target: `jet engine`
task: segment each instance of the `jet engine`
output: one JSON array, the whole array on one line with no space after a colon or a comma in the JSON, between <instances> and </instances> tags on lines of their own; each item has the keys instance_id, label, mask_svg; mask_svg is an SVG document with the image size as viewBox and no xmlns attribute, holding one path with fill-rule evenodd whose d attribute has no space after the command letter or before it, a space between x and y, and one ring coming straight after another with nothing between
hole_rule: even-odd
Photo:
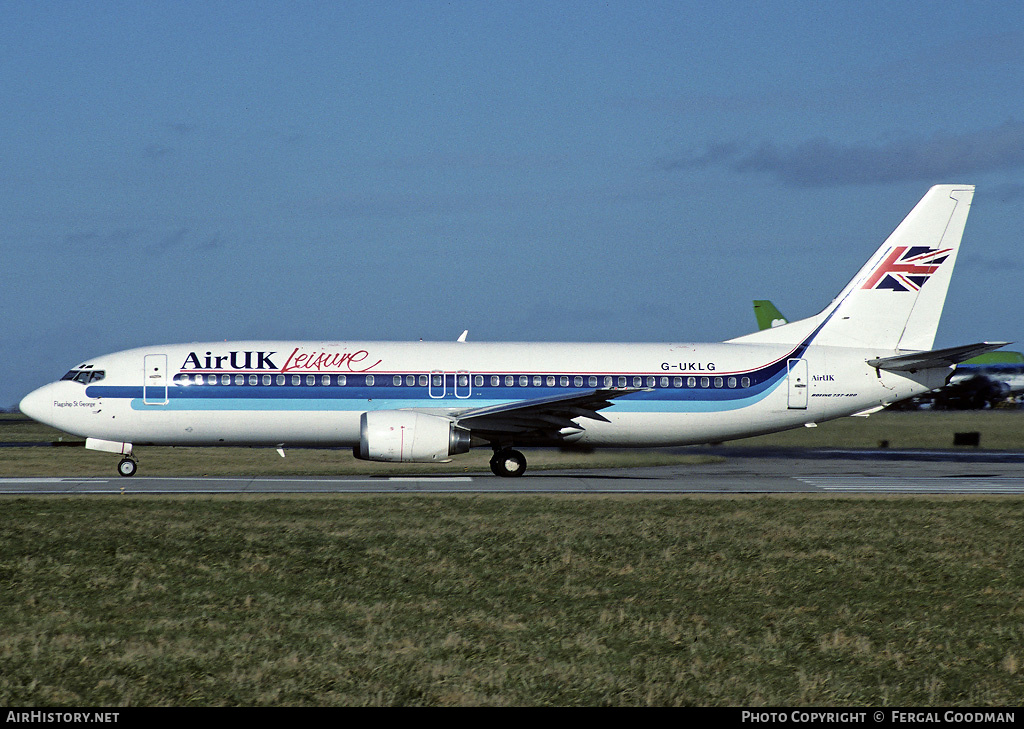
<instances>
[{"instance_id":1,"label":"jet engine","mask_svg":"<svg viewBox=\"0 0 1024 729\"><path fill-rule=\"evenodd\" d=\"M360 444L352 450L355 457L362 460L396 462L441 462L449 460L449 456L469 452L471 439L469 429L459 427L449 418L411 411L383 410L362 413L360 425Z\"/></svg>"}]
</instances>

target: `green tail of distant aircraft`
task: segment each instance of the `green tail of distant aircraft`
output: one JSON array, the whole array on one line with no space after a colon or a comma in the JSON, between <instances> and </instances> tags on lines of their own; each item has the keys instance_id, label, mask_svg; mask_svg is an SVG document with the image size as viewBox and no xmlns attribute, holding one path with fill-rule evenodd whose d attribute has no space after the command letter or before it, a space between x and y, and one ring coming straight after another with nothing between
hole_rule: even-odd
<instances>
[{"instance_id":1,"label":"green tail of distant aircraft","mask_svg":"<svg viewBox=\"0 0 1024 729\"><path fill-rule=\"evenodd\" d=\"M754 300L753 304L759 330L763 330L768 329L788 323L788 320L779 311L770 300Z\"/></svg>"}]
</instances>

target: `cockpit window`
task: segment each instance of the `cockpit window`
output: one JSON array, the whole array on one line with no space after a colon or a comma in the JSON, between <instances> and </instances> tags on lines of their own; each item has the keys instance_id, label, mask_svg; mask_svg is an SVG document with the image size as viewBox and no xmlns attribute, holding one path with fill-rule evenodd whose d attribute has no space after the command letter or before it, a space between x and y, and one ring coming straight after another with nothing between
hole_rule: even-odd
<instances>
[{"instance_id":1,"label":"cockpit window","mask_svg":"<svg viewBox=\"0 0 1024 729\"><path fill-rule=\"evenodd\" d=\"M105 376L105 371L99 370L83 370L73 369L64 375L61 379L66 380L74 381L85 384L102 380Z\"/></svg>"}]
</instances>

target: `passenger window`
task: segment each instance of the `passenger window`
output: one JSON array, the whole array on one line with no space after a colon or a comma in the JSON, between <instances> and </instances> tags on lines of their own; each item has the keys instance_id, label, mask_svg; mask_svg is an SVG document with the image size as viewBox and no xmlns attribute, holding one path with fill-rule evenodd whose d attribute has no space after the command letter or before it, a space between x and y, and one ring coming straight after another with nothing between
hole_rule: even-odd
<instances>
[{"instance_id":1,"label":"passenger window","mask_svg":"<svg viewBox=\"0 0 1024 729\"><path fill-rule=\"evenodd\" d=\"M700 380L700 387L705 388L709 387L710 383L710 379L707 377L702 377Z\"/></svg>"},{"instance_id":2,"label":"passenger window","mask_svg":"<svg viewBox=\"0 0 1024 729\"><path fill-rule=\"evenodd\" d=\"M428 384L428 379L427 375L423 374L424 375L419 375L419 387L426 387Z\"/></svg>"},{"instance_id":3,"label":"passenger window","mask_svg":"<svg viewBox=\"0 0 1024 729\"><path fill-rule=\"evenodd\" d=\"M716 377L714 381L714 386L717 388L721 388L723 385L723 378L719 377Z\"/></svg>"},{"instance_id":4,"label":"passenger window","mask_svg":"<svg viewBox=\"0 0 1024 729\"><path fill-rule=\"evenodd\" d=\"M653 388L655 385L655 378L653 377L647 377L647 387Z\"/></svg>"},{"instance_id":5,"label":"passenger window","mask_svg":"<svg viewBox=\"0 0 1024 729\"><path fill-rule=\"evenodd\" d=\"M748 377L744 377L742 378L741 379L741 387L746 388L750 386L750 378Z\"/></svg>"},{"instance_id":6,"label":"passenger window","mask_svg":"<svg viewBox=\"0 0 1024 729\"><path fill-rule=\"evenodd\" d=\"M505 378L505 385L506 387L510 387L514 386L514 377L508 374Z\"/></svg>"},{"instance_id":7,"label":"passenger window","mask_svg":"<svg viewBox=\"0 0 1024 729\"><path fill-rule=\"evenodd\" d=\"M542 384L542 379L540 376L536 375L533 378L533 386L536 387L540 387Z\"/></svg>"},{"instance_id":8,"label":"passenger window","mask_svg":"<svg viewBox=\"0 0 1024 729\"><path fill-rule=\"evenodd\" d=\"M529 379L526 375L521 375L519 378L519 386L522 387L527 387L529 383Z\"/></svg>"},{"instance_id":9,"label":"passenger window","mask_svg":"<svg viewBox=\"0 0 1024 729\"><path fill-rule=\"evenodd\" d=\"M298 375L292 375L291 380L292 387L293 386L300 386L301 384L301 377Z\"/></svg>"},{"instance_id":10,"label":"passenger window","mask_svg":"<svg viewBox=\"0 0 1024 729\"><path fill-rule=\"evenodd\" d=\"M239 374L237 374L234 379L235 385L244 385L245 383L245 379L243 375Z\"/></svg>"},{"instance_id":11,"label":"passenger window","mask_svg":"<svg viewBox=\"0 0 1024 729\"><path fill-rule=\"evenodd\" d=\"M729 388L735 388L737 384L737 379L734 377L730 377L727 382Z\"/></svg>"},{"instance_id":12,"label":"passenger window","mask_svg":"<svg viewBox=\"0 0 1024 729\"><path fill-rule=\"evenodd\" d=\"M329 375L322 375L321 380L321 384L325 386L329 386L331 383L331 376Z\"/></svg>"},{"instance_id":13,"label":"passenger window","mask_svg":"<svg viewBox=\"0 0 1024 729\"><path fill-rule=\"evenodd\" d=\"M581 376L575 376L574 379L574 386L577 387L582 387L583 385L583 377Z\"/></svg>"},{"instance_id":14,"label":"passenger window","mask_svg":"<svg viewBox=\"0 0 1024 729\"><path fill-rule=\"evenodd\" d=\"M269 386L271 383L271 376L267 374L266 374L262 376L262 384L265 386Z\"/></svg>"},{"instance_id":15,"label":"passenger window","mask_svg":"<svg viewBox=\"0 0 1024 729\"><path fill-rule=\"evenodd\" d=\"M249 375L248 380L248 384L252 386L254 386L258 384L258 377L255 375Z\"/></svg>"},{"instance_id":16,"label":"passenger window","mask_svg":"<svg viewBox=\"0 0 1024 729\"><path fill-rule=\"evenodd\" d=\"M641 377L634 377L633 380L633 386L636 387L641 387L643 383L643 381Z\"/></svg>"},{"instance_id":17,"label":"passenger window","mask_svg":"<svg viewBox=\"0 0 1024 729\"><path fill-rule=\"evenodd\" d=\"M443 376L438 374L434 374L431 379L431 383L433 387L441 387L443 384Z\"/></svg>"},{"instance_id":18,"label":"passenger window","mask_svg":"<svg viewBox=\"0 0 1024 729\"><path fill-rule=\"evenodd\" d=\"M402 377L399 375L394 375L393 378L393 385L396 386L401 386L402 384Z\"/></svg>"},{"instance_id":19,"label":"passenger window","mask_svg":"<svg viewBox=\"0 0 1024 729\"><path fill-rule=\"evenodd\" d=\"M500 377L495 375L490 377L490 385L493 387L498 387L500 384Z\"/></svg>"},{"instance_id":20,"label":"passenger window","mask_svg":"<svg viewBox=\"0 0 1024 729\"><path fill-rule=\"evenodd\" d=\"M469 383L468 375L458 375L458 387L467 387Z\"/></svg>"},{"instance_id":21,"label":"passenger window","mask_svg":"<svg viewBox=\"0 0 1024 729\"><path fill-rule=\"evenodd\" d=\"M414 375L406 375L406 385L410 387L415 386L416 382L416 379ZM343 377L342 375L338 377Z\"/></svg>"},{"instance_id":22,"label":"passenger window","mask_svg":"<svg viewBox=\"0 0 1024 729\"><path fill-rule=\"evenodd\" d=\"M221 376L221 384L224 385L230 385L231 383L231 376L226 374Z\"/></svg>"},{"instance_id":23,"label":"passenger window","mask_svg":"<svg viewBox=\"0 0 1024 729\"><path fill-rule=\"evenodd\" d=\"M625 387L627 382L627 378L623 376L619 376L621 377L618 377L618 386L621 387Z\"/></svg>"},{"instance_id":24,"label":"passenger window","mask_svg":"<svg viewBox=\"0 0 1024 729\"><path fill-rule=\"evenodd\" d=\"M687 378L687 386L688 388L692 388L696 387L696 378L692 376L691 376Z\"/></svg>"},{"instance_id":25,"label":"passenger window","mask_svg":"<svg viewBox=\"0 0 1024 729\"><path fill-rule=\"evenodd\" d=\"M474 376L474 386L479 387L483 386L484 382L484 380L483 376L477 375L478 376Z\"/></svg>"},{"instance_id":26,"label":"passenger window","mask_svg":"<svg viewBox=\"0 0 1024 729\"><path fill-rule=\"evenodd\" d=\"M286 376L278 374L275 379L275 385L282 386L286 384Z\"/></svg>"},{"instance_id":27,"label":"passenger window","mask_svg":"<svg viewBox=\"0 0 1024 729\"><path fill-rule=\"evenodd\" d=\"M369 386L373 386L375 382L375 379L373 375L367 375L366 378L366 385Z\"/></svg>"},{"instance_id":28,"label":"passenger window","mask_svg":"<svg viewBox=\"0 0 1024 729\"><path fill-rule=\"evenodd\" d=\"M588 379L589 387L596 387L598 383L598 378L595 376L590 376Z\"/></svg>"},{"instance_id":29,"label":"passenger window","mask_svg":"<svg viewBox=\"0 0 1024 729\"><path fill-rule=\"evenodd\" d=\"M678 388L682 387L682 378L680 377L674 377L673 380L673 387Z\"/></svg>"},{"instance_id":30,"label":"passenger window","mask_svg":"<svg viewBox=\"0 0 1024 729\"><path fill-rule=\"evenodd\" d=\"M338 375L337 378L337 385L340 386L345 386L347 383L347 377L344 375Z\"/></svg>"}]
</instances>

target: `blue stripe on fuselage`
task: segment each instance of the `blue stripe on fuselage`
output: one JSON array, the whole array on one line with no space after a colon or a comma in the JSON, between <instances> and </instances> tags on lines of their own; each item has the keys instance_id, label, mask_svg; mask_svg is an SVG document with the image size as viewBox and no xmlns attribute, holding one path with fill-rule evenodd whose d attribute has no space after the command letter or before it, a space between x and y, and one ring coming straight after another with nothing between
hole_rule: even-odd
<instances>
[{"instance_id":1,"label":"blue stripe on fuselage","mask_svg":"<svg viewBox=\"0 0 1024 729\"><path fill-rule=\"evenodd\" d=\"M392 385L389 373L377 373L378 383L372 386L349 384L343 385L203 385L170 383L167 388L167 403L145 403L142 386L93 385L86 389L87 396L129 399L135 410L156 410L313 411L318 410L359 411L400 408L471 408L591 391L595 388L557 387L474 386L469 397L456 397L450 381L443 398L429 397L429 387ZM731 377L738 382L742 375L709 373L698 375L681 375L685 379L696 376L698 385L707 377L708 387L659 387L617 398L611 406L617 412L700 412L732 410L747 407L763 399L783 381L787 372L786 357L742 376L752 379L748 387L726 387ZM721 378L723 387L712 387L717 378ZM163 387L157 389L162 402Z\"/></svg>"}]
</instances>

